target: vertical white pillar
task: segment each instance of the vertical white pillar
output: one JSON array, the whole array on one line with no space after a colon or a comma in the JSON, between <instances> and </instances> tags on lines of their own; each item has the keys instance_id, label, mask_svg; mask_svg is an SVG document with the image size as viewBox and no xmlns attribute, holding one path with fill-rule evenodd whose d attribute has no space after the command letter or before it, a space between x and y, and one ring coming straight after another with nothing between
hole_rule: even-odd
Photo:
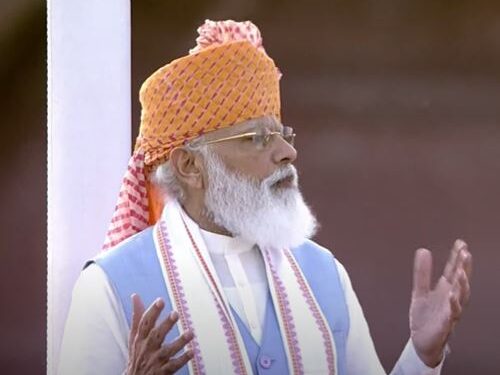
<instances>
[{"instance_id":1,"label":"vertical white pillar","mask_svg":"<svg viewBox=\"0 0 500 375\"><path fill-rule=\"evenodd\" d=\"M131 139L130 66L130 0L48 0L48 263L47 374L56 374L61 340L73 285L85 261L91 258L100 250L116 201L119 188L130 154Z\"/></svg>"}]
</instances>

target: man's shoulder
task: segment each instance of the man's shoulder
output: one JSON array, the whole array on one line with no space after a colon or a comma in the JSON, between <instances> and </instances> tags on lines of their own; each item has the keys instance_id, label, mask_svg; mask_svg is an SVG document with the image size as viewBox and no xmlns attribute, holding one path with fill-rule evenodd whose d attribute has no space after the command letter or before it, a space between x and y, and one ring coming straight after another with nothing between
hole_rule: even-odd
<instances>
[{"instance_id":1,"label":"man's shoulder","mask_svg":"<svg viewBox=\"0 0 500 375\"><path fill-rule=\"evenodd\" d=\"M324 260L330 260L334 259L333 253L328 249L319 244L314 241L308 239L300 245L292 249L293 255L298 256L317 257Z\"/></svg>"},{"instance_id":2,"label":"man's shoulder","mask_svg":"<svg viewBox=\"0 0 500 375\"><path fill-rule=\"evenodd\" d=\"M128 238L107 251L100 254L94 259L95 262L102 265L129 257L142 257L145 252L154 247L153 232L153 227L151 226Z\"/></svg>"},{"instance_id":3,"label":"man's shoulder","mask_svg":"<svg viewBox=\"0 0 500 375\"><path fill-rule=\"evenodd\" d=\"M311 240L306 240L305 242L291 250L294 257L303 268L314 269L318 270L320 269L326 272L332 268L336 269L338 262L330 250Z\"/></svg>"}]
</instances>

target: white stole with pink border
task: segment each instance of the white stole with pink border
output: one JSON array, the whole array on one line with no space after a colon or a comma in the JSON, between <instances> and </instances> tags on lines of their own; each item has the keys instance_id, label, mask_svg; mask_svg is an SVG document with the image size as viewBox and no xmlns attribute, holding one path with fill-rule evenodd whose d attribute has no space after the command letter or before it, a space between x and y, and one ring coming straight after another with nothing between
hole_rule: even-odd
<instances>
[{"instance_id":1,"label":"white stole with pink border","mask_svg":"<svg viewBox=\"0 0 500 375\"><path fill-rule=\"evenodd\" d=\"M190 330L194 332L195 337L188 345L195 355L188 363L190 374L244 374L251 375L253 371L239 330L210 258L198 226L186 218L184 213L177 201L171 200L165 206L161 219L154 227L154 240L164 279L173 308L179 313L179 327L180 333ZM326 320L298 264L289 250L280 251L265 249L262 253L266 268L266 272L273 302L282 336L290 374L336 374L336 356L333 336Z\"/></svg>"}]
</instances>

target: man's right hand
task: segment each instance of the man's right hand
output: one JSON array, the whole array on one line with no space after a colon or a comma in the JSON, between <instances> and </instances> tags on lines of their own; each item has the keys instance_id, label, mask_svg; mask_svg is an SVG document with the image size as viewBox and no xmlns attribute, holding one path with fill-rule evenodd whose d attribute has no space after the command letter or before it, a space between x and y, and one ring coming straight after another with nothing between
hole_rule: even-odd
<instances>
[{"instance_id":1,"label":"man's right hand","mask_svg":"<svg viewBox=\"0 0 500 375\"><path fill-rule=\"evenodd\" d=\"M129 358L127 368L127 375L139 375L146 374L150 375L159 374L172 374L184 366L193 356L192 350L186 350L181 356L174 357L193 337L193 333L188 331L178 337L172 342L167 344L163 344L164 338L178 320L178 314L173 310L167 318L155 326L157 320L164 306L164 302L160 298L151 304L146 311L143 303L138 295L135 294L131 296L133 305L132 324L129 339Z\"/></svg>"}]
</instances>

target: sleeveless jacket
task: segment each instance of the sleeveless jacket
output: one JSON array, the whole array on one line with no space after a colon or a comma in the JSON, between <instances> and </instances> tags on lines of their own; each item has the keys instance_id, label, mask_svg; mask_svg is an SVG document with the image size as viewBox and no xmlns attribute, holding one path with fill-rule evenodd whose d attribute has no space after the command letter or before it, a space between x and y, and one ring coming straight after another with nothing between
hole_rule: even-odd
<instances>
[{"instance_id":1,"label":"sleeveless jacket","mask_svg":"<svg viewBox=\"0 0 500 375\"><path fill-rule=\"evenodd\" d=\"M94 261L104 270L122 306L130 327L132 312L131 295L135 293L139 294L145 305L149 306L156 298L161 297L166 303L160 319L164 318L173 308L169 298L154 245L152 226L127 240ZM336 348L338 375L346 374L346 340L349 329L349 318L343 290L333 255L327 250L309 240L291 251L309 284L333 334ZM268 293L262 339L260 345L254 340L250 332L234 310L232 310L253 368L254 374L265 375L281 375L289 373L286 357L278 322L270 293ZM173 340L180 334L175 325L166 338L167 343ZM184 375L188 375L188 369L185 365L178 373Z\"/></svg>"}]
</instances>

